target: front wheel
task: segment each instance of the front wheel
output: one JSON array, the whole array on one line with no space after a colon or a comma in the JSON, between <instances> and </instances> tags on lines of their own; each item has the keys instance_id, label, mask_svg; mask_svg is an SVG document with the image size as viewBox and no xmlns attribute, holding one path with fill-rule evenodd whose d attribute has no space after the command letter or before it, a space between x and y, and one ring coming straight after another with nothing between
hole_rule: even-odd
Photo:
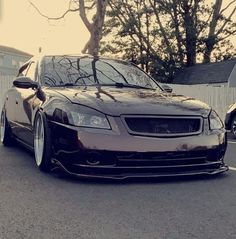
<instances>
[{"instance_id":1,"label":"front wheel","mask_svg":"<svg viewBox=\"0 0 236 239\"><path fill-rule=\"evenodd\" d=\"M40 170L45 172L50 171L51 167L51 151L52 153L51 146L51 135L45 115L44 115L41 111L37 113L34 124L34 150L35 160L36 164Z\"/></svg>"},{"instance_id":2,"label":"front wheel","mask_svg":"<svg viewBox=\"0 0 236 239\"><path fill-rule=\"evenodd\" d=\"M14 144L14 140L12 134L11 128L6 117L6 112L3 108L1 115L0 128L0 139L1 143L5 146L12 146Z\"/></svg>"},{"instance_id":3,"label":"front wheel","mask_svg":"<svg viewBox=\"0 0 236 239\"><path fill-rule=\"evenodd\" d=\"M235 139L236 137L236 114L233 118L231 125L231 131Z\"/></svg>"}]
</instances>

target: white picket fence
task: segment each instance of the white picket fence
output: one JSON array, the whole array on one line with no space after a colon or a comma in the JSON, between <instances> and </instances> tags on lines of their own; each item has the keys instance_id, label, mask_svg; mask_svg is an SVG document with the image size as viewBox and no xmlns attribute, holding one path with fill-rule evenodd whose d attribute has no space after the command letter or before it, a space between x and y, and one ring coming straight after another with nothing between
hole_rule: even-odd
<instances>
[{"instance_id":1,"label":"white picket fence","mask_svg":"<svg viewBox=\"0 0 236 239\"><path fill-rule=\"evenodd\" d=\"M13 82L15 76L0 76L0 112L2 108L2 104L3 102L4 96L7 90L12 86L12 82Z\"/></svg>"},{"instance_id":2,"label":"white picket fence","mask_svg":"<svg viewBox=\"0 0 236 239\"><path fill-rule=\"evenodd\" d=\"M228 85L217 86L211 85L179 85L171 84L170 87L173 88L173 92L177 94L180 94L198 99L208 104L214 109L216 110L220 117L224 120L226 112L227 112L229 105L236 102L236 88L229 88Z\"/></svg>"}]
</instances>

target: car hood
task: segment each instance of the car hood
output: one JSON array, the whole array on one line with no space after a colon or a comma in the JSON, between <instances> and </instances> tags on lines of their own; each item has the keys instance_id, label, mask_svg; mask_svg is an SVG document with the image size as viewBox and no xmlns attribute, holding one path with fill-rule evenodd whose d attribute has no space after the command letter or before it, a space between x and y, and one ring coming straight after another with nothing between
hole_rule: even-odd
<instances>
[{"instance_id":1,"label":"car hood","mask_svg":"<svg viewBox=\"0 0 236 239\"><path fill-rule=\"evenodd\" d=\"M80 104L93 108L102 112L108 115L118 116L124 114L142 114L175 115L189 115L193 116L200 115L204 117L207 117L211 109L208 105L196 99L179 95L161 92L157 90L156 91L152 90L127 88L103 87L88 87L87 89L83 88L75 88L65 88L55 89L56 92L62 95L67 98L73 103Z\"/></svg>"}]
</instances>

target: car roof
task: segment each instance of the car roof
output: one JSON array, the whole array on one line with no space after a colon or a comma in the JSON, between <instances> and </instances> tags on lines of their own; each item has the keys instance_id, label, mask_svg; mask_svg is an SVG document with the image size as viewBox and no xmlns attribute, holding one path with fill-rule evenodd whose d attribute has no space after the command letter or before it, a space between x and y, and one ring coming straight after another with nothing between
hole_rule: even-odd
<instances>
[{"instance_id":1,"label":"car roof","mask_svg":"<svg viewBox=\"0 0 236 239\"><path fill-rule=\"evenodd\" d=\"M85 58L83 57L92 58L96 58L106 60L111 60L123 62L128 62L126 61L125 61L119 58L115 58L103 56L95 56L88 54L83 54L79 53L81 54L45 54L37 56L35 57L40 60L41 58L41 60L46 57L78 57Z\"/></svg>"}]
</instances>

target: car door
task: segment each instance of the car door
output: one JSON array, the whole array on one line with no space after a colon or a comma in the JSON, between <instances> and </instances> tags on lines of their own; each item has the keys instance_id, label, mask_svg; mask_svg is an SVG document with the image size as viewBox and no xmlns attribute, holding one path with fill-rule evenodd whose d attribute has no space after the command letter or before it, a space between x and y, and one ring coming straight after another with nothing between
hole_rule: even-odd
<instances>
[{"instance_id":1,"label":"car door","mask_svg":"<svg viewBox=\"0 0 236 239\"><path fill-rule=\"evenodd\" d=\"M13 85L11 89L8 90L5 96L5 102L6 116L8 121L11 127L12 133L15 135L17 135L17 127L18 129L16 122L16 114L17 116L16 109L17 101L18 97L18 93L17 88ZM24 64L19 70L18 76L23 75L26 73L29 63L30 62L28 62Z\"/></svg>"},{"instance_id":2,"label":"car door","mask_svg":"<svg viewBox=\"0 0 236 239\"><path fill-rule=\"evenodd\" d=\"M36 90L31 88L28 89L16 88L16 115L15 120L17 127L17 137L24 143L25 143L29 146L33 147L33 136L32 117L32 111L33 111L32 107L33 103L37 97L36 94ZM29 65L26 72L25 76L30 78L33 80L37 80L37 62L38 61L32 60Z\"/></svg>"},{"instance_id":3,"label":"car door","mask_svg":"<svg viewBox=\"0 0 236 239\"><path fill-rule=\"evenodd\" d=\"M6 116L12 130L12 133L15 134L15 107L16 91L15 87L12 87L12 88L8 90L5 96L5 104L4 106L6 110Z\"/></svg>"}]
</instances>

